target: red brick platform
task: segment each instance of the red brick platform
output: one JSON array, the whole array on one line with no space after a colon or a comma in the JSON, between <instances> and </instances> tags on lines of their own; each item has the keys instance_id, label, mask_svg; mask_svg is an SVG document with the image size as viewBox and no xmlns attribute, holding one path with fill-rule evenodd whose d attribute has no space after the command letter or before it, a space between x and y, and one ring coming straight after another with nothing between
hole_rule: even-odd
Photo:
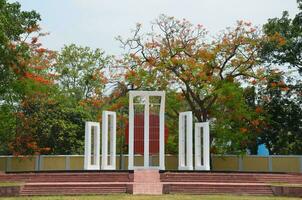
<instances>
[{"instance_id":1,"label":"red brick platform","mask_svg":"<svg viewBox=\"0 0 302 200\"><path fill-rule=\"evenodd\" d=\"M71 172L52 172L48 172L14 173L0 173L0 182L6 181L11 182L23 182L24 184L20 190L19 195L23 196L44 195L64 195L87 194L100 194L123 193L132 193L133 171L94 171L85 172L83 171L75 172L69 171Z\"/></svg>"},{"instance_id":2,"label":"red brick platform","mask_svg":"<svg viewBox=\"0 0 302 200\"><path fill-rule=\"evenodd\" d=\"M270 196L275 194L270 184L275 183L302 184L302 174L296 173L274 173L224 172L168 171L148 170L138 170L134 171L84 171L38 172L6 173L0 173L0 182L6 181L13 182L23 182L24 184L20 189L19 194L28 196L37 195L52 195L101 194L120 193L143 194L164 194L175 193L198 194L231 194L264 195Z\"/></svg>"},{"instance_id":3,"label":"red brick platform","mask_svg":"<svg viewBox=\"0 0 302 200\"><path fill-rule=\"evenodd\" d=\"M276 183L298 184L302 184L302 174L296 173L258 173L244 172L240 173L236 172L199 172L189 171L185 172L177 171L169 172L161 171L161 181L163 184L163 193L167 194L172 193L202 194L229 194L252 195L265 195L270 196L274 194L272 189L271 184Z\"/></svg>"}]
</instances>

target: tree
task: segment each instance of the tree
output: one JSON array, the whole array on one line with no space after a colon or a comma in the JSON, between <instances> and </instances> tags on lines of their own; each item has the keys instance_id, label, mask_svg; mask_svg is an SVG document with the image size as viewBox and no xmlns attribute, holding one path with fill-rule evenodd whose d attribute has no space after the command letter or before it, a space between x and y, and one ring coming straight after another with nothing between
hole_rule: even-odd
<instances>
[{"instance_id":1,"label":"tree","mask_svg":"<svg viewBox=\"0 0 302 200\"><path fill-rule=\"evenodd\" d=\"M17 113L17 117L18 123L17 127L18 133L15 138L10 144L10 150L16 155L28 155L44 153L45 154L83 154L84 146L85 121L92 121L91 113L83 107L79 106L74 106L70 100L56 92L52 93L37 93L29 97L22 102L22 111Z\"/></svg>"},{"instance_id":2,"label":"tree","mask_svg":"<svg viewBox=\"0 0 302 200\"><path fill-rule=\"evenodd\" d=\"M258 104L262 107L267 119L259 138L259 143L264 143L271 154L283 155L294 154L300 155L302 151L301 145L302 143L302 136L301 134L302 128L301 124L302 120L302 110L301 106L302 100L301 95L302 89L301 84L290 84L294 81L289 79L290 80L285 81L284 73L280 72L269 72L272 74L266 86L261 87L258 96Z\"/></svg>"},{"instance_id":3,"label":"tree","mask_svg":"<svg viewBox=\"0 0 302 200\"><path fill-rule=\"evenodd\" d=\"M1 105L0 108L0 154L8 155L10 152L8 146L9 141L14 137L16 122L16 118L14 113L9 105Z\"/></svg>"},{"instance_id":4,"label":"tree","mask_svg":"<svg viewBox=\"0 0 302 200\"><path fill-rule=\"evenodd\" d=\"M233 30L229 29L219 38L211 42L207 43L205 38L206 32L200 25L196 29L187 21L179 21L170 17L162 16L153 24L162 31L159 35L152 32L146 42L141 34L140 36L140 26L138 26L133 38L123 41L124 45L135 53L130 54L129 70L126 78L136 87L134 89L140 88L143 84L151 87L155 85L159 87L173 86L180 88L199 122L208 119L208 110L218 98L214 91L218 89L225 83L231 83L241 78L244 80L260 77L255 72L260 60L257 56L260 50L260 42L262 38L257 34L256 29L252 28L249 23L239 22L237 27Z\"/></svg>"},{"instance_id":5,"label":"tree","mask_svg":"<svg viewBox=\"0 0 302 200\"><path fill-rule=\"evenodd\" d=\"M58 74L58 83L63 91L67 94L71 96L78 101L85 100L93 98L100 99L103 94L103 90L107 81L105 74L104 75L106 66L110 61L110 57L105 55L103 51L99 49L93 50L88 47L82 47L71 44L73 45L66 46L62 49L58 57L56 67L55 69Z\"/></svg>"},{"instance_id":6,"label":"tree","mask_svg":"<svg viewBox=\"0 0 302 200\"><path fill-rule=\"evenodd\" d=\"M25 139L24 145L25 143L33 144L34 142L32 135L28 135L33 132L27 132L25 131L34 129L29 129L29 123L33 127L37 125L31 121L27 121L26 123L22 123L21 117L25 111L24 102L38 100L31 97L36 96L47 95L54 91L55 88L53 84L53 75L49 73L49 69L53 64L55 56L54 52L46 49L42 48L40 44L36 42L26 43L24 41L24 45L27 45L27 51L28 57L18 59L22 59L22 67L24 71L15 70L14 72L17 77L14 82L10 83L13 89L9 93L5 95L0 108L3 112L0 116L1 120L0 125L1 129L0 130L1 140L3 139L1 150L7 153L9 152L8 145L13 139L18 145L22 142L15 139L21 138ZM23 147L19 149L25 152L40 151L37 147L32 145L33 149L27 148ZM16 150L12 152L19 154Z\"/></svg>"},{"instance_id":7,"label":"tree","mask_svg":"<svg viewBox=\"0 0 302 200\"><path fill-rule=\"evenodd\" d=\"M267 84L260 87L257 96L257 103L262 107L266 117L266 126L264 126L262 132L259 136L258 142L266 144L271 154L301 154L302 151L301 146L302 141L301 134L301 115L302 111L301 104L301 81L295 72L297 71L302 75L302 43L301 39L302 35L302 0L297 0L299 11L295 17L291 19L287 11L284 11L282 17L270 19L268 21L263 27L264 32L268 39L264 44L262 52L262 57L266 63L273 65L280 65L274 68L280 69L268 72L271 74L268 78ZM294 69L293 73L284 69Z\"/></svg>"},{"instance_id":8,"label":"tree","mask_svg":"<svg viewBox=\"0 0 302 200\"><path fill-rule=\"evenodd\" d=\"M28 47L25 40L30 34L38 30L38 21L40 20L40 16L34 11L21 11L21 7L19 3L7 3L6 0L0 0L0 63L0 101L7 100L6 95L13 92L15 84L19 76L16 72L20 72L24 73L26 70L24 66L23 60L28 58Z\"/></svg>"},{"instance_id":9,"label":"tree","mask_svg":"<svg viewBox=\"0 0 302 200\"><path fill-rule=\"evenodd\" d=\"M289 16L289 13L285 10L281 18L277 18L269 19L267 23L263 27L264 33L269 37L273 39L265 45L263 49L263 56L265 60L269 63L273 63L278 64L299 70L300 73L302 73L302 39L301 41L302 33L302 0L297 0L298 6L300 11L292 20Z\"/></svg>"},{"instance_id":10,"label":"tree","mask_svg":"<svg viewBox=\"0 0 302 200\"><path fill-rule=\"evenodd\" d=\"M155 22L152 27L154 32L143 35L141 32L141 25L138 24L132 38L125 40L118 38L130 53L125 58L125 64L127 71L125 77L127 83L130 89L163 89L181 92L187 104L189 109L193 111L194 115L198 121L206 121L213 118L216 130L213 138L213 144L227 144L233 147L220 149L219 152L229 149L232 152L245 149L246 145L244 141L248 136L248 127L252 119L251 110L245 104L241 87L242 81L248 84L262 79L262 70L260 63L259 55L261 51L261 44L265 39L259 33L256 28L252 27L250 23L239 21L236 27L232 29L228 28L224 33L213 40L209 41L206 30L199 24L196 28L186 20L181 21L173 18L162 15Z\"/></svg>"},{"instance_id":11,"label":"tree","mask_svg":"<svg viewBox=\"0 0 302 200\"><path fill-rule=\"evenodd\" d=\"M47 69L51 64L54 54L52 51L42 48L37 39L45 34L40 33L40 31L38 24L40 18L39 14L34 11L21 11L21 7L19 3L9 3L4 0L0 0L0 112L0 145L1 143L0 149L1 153L9 153L8 146L9 141L13 139L17 133L16 128L16 124L18 124L16 114L20 109L20 102L27 98L27 96L38 91L42 92L48 88L52 81L48 74Z\"/></svg>"}]
</instances>

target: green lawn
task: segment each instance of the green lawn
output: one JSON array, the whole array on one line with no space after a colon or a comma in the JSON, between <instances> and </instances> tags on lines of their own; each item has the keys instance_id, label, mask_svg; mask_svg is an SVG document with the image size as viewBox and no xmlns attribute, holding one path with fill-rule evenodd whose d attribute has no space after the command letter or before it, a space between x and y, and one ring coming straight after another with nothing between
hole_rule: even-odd
<instances>
[{"instance_id":1,"label":"green lawn","mask_svg":"<svg viewBox=\"0 0 302 200\"><path fill-rule=\"evenodd\" d=\"M16 199L17 200L25 200L29 199L38 200L155 200L153 199L160 200L297 200L301 198L295 198L273 197L267 197L247 196L243 196L213 195L165 195L159 196L131 195L100 195L98 196L56 196L34 197L21 197L5 198L1 198L1 200L3 199L12 200Z\"/></svg>"},{"instance_id":2,"label":"green lawn","mask_svg":"<svg viewBox=\"0 0 302 200\"><path fill-rule=\"evenodd\" d=\"M22 182L0 182L0 187L11 186L19 186L23 184Z\"/></svg>"},{"instance_id":3,"label":"green lawn","mask_svg":"<svg viewBox=\"0 0 302 200\"><path fill-rule=\"evenodd\" d=\"M273 186L277 186L292 187L302 187L302 184L296 184L282 183L274 183L270 184Z\"/></svg>"}]
</instances>

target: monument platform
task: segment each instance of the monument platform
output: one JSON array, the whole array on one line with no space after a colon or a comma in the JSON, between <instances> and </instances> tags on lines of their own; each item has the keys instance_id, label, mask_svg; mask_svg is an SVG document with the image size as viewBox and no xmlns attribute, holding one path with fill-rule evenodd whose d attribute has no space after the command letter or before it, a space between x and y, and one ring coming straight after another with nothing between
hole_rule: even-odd
<instances>
[{"instance_id":1,"label":"monument platform","mask_svg":"<svg viewBox=\"0 0 302 200\"><path fill-rule=\"evenodd\" d=\"M9 182L22 182L23 184L16 195L26 196L41 195L67 195L90 194L104 194L119 193L142 194L150 194L154 195L182 193L187 194L228 194L251 195L263 195L270 196L275 194L273 184L281 184L302 185L302 173L278 173L256 172L226 172L192 171L162 171L147 169L148 170L104 171L52 171L30 172L16 172L0 173L0 182L8 181Z\"/></svg>"}]
</instances>

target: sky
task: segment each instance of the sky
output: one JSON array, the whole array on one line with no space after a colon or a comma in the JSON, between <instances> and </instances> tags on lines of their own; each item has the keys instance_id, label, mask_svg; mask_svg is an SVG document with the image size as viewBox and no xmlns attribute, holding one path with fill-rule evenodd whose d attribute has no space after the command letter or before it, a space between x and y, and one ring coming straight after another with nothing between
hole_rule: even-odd
<instances>
[{"instance_id":1,"label":"sky","mask_svg":"<svg viewBox=\"0 0 302 200\"><path fill-rule=\"evenodd\" d=\"M43 46L53 50L60 50L64 45L73 43L83 46L88 46L92 48L100 48L109 54L119 54L123 52L118 41L114 38L120 35L125 38L129 37L132 29L134 28L136 23L140 23L146 28L150 27L150 22L154 21L161 13L181 19L185 18L194 24L201 24L209 31L211 35L215 35L228 26L234 26L237 20L243 20L251 22L255 25L260 26L266 22L268 18L280 17L283 11L287 9L292 17L298 12L296 0L148 0L150 1L142 0L18 0L21 4L23 10L35 10L40 13L42 18L41 25L43 32L47 32L51 34L42 39ZM16 0L9 0L10 3Z\"/></svg>"}]
</instances>

